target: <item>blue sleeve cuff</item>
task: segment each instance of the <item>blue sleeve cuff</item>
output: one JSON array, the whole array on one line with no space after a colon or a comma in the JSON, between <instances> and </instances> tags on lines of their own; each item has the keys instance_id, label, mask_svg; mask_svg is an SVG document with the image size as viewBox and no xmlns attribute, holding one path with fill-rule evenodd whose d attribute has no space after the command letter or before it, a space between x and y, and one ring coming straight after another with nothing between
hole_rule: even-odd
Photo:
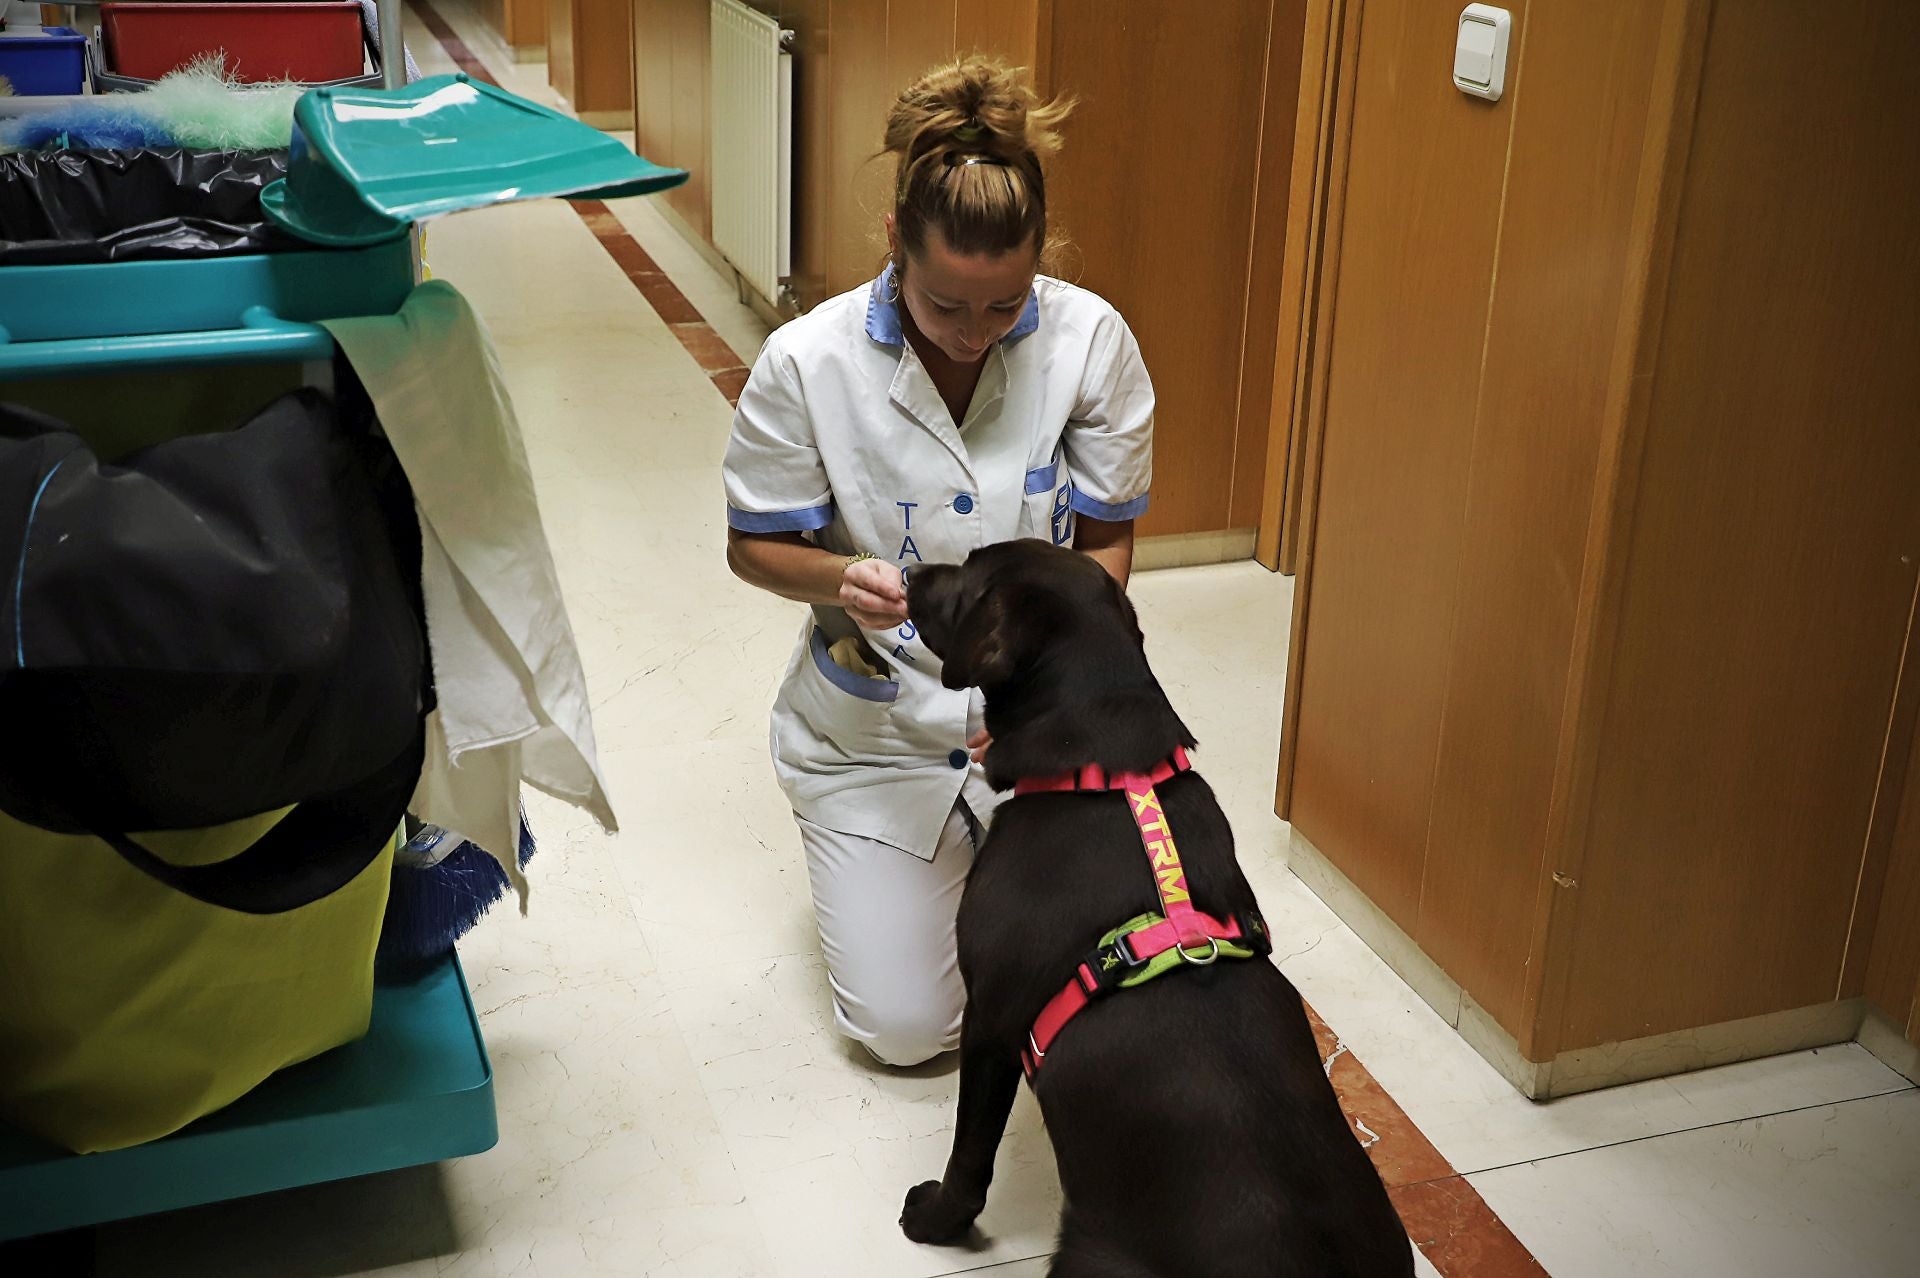
<instances>
[{"instance_id":1,"label":"blue sleeve cuff","mask_svg":"<svg viewBox=\"0 0 1920 1278\"><path fill-rule=\"evenodd\" d=\"M1150 494L1144 494L1132 500L1115 504L1102 503L1077 490L1071 496L1071 509L1078 514L1093 519L1108 522L1123 522L1135 519L1145 513L1149 506Z\"/></svg>"},{"instance_id":2,"label":"blue sleeve cuff","mask_svg":"<svg viewBox=\"0 0 1920 1278\"><path fill-rule=\"evenodd\" d=\"M819 506L798 510L760 513L744 511L728 504L728 526L735 530L750 533L801 532L814 530L827 526L835 519L835 504L830 501Z\"/></svg>"}]
</instances>

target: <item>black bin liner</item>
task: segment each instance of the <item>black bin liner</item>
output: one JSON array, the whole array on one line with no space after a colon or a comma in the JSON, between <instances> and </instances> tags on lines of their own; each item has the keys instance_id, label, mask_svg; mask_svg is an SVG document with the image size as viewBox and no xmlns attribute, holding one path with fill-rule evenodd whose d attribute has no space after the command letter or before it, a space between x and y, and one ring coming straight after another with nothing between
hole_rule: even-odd
<instances>
[{"instance_id":1,"label":"black bin liner","mask_svg":"<svg viewBox=\"0 0 1920 1278\"><path fill-rule=\"evenodd\" d=\"M260 204L260 191L286 174L285 151L211 151L158 149L26 152L0 156L0 265L43 265L222 256L311 248L267 223Z\"/></svg>"}]
</instances>

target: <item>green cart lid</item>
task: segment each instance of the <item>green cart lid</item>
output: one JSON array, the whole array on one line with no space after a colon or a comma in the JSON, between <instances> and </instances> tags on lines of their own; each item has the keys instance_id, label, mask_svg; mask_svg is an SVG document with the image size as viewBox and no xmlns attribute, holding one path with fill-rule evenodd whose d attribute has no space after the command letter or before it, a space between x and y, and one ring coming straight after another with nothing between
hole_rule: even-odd
<instances>
[{"instance_id":1,"label":"green cart lid","mask_svg":"<svg viewBox=\"0 0 1920 1278\"><path fill-rule=\"evenodd\" d=\"M431 77L394 90L323 86L304 95L296 104L288 176L262 192L262 203L271 221L304 240L331 246L362 246L403 235L412 223L436 215L510 201L556 197L606 199L652 193L684 183L688 172L650 163L607 134L494 86L460 74Z\"/></svg>"}]
</instances>

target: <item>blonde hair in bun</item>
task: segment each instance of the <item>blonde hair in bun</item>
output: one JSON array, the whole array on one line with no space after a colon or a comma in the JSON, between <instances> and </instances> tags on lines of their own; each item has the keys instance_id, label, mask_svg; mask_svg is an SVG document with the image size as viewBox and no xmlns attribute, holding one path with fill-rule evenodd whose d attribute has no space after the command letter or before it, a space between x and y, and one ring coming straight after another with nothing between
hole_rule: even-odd
<instances>
[{"instance_id":1,"label":"blonde hair in bun","mask_svg":"<svg viewBox=\"0 0 1920 1278\"><path fill-rule=\"evenodd\" d=\"M888 113L883 150L898 157L894 193L894 223L901 246L911 253L923 250L930 229L937 229L950 247L961 254L1003 254L1031 245L1038 251L1048 247L1043 159L1060 149L1059 126L1075 104L1068 100L1042 101L1018 71L995 59L973 55L936 67L905 90Z\"/></svg>"}]
</instances>

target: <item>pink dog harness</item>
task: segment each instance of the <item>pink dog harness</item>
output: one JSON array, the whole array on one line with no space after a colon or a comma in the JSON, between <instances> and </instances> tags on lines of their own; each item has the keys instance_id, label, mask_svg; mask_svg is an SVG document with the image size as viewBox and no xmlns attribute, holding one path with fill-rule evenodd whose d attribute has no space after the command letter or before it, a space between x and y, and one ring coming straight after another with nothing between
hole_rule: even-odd
<instances>
[{"instance_id":1,"label":"pink dog harness","mask_svg":"<svg viewBox=\"0 0 1920 1278\"><path fill-rule=\"evenodd\" d=\"M1112 931L1076 967L1073 979L1044 1006L1030 1031L1028 1047L1020 1052L1023 1068L1030 1083L1062 1028L1089 1004L1117 989L1138 985L1183 965L1207 966L1224 956L1251 960L1271 952L1266 924L1253 912L1221 921L1193 907L1186 881L1186 872L1155 787L1193 767L1185 750L1177 747L1172 756L1147 773L1109 774L1096 763L1056 777L1019 780L1015 796L1037 793L1123 791L1153 872L1162 911L1140 915Z\"/></svg>"}]
</instances>

